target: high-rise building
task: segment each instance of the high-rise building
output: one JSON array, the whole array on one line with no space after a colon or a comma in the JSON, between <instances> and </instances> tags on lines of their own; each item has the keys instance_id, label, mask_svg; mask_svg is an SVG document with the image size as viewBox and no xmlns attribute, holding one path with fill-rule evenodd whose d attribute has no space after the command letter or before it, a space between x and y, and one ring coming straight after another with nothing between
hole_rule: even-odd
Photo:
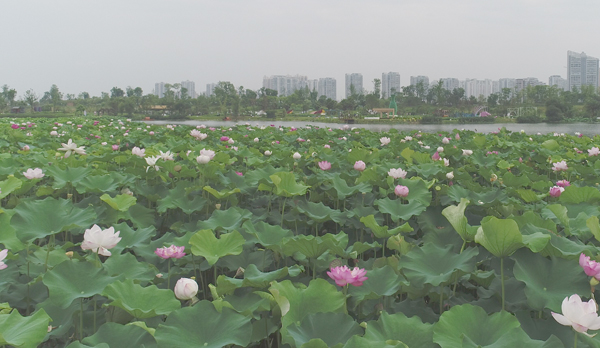
<instances>
[{"instance_id":1,"label":"high-rise building","mask_svg":"<svg viewBox=\"0 0 600 348\"><path fill-rule=\"evenodd\" d=\"M416 85L420 82L422 81L425 87L428 88L429 84L429 80L428 76L411 76L410 79L410 85Z\"/></svg>"},{"instance_id":2,"label":"high-rise building","mask_svg":"<svg viewBox=\"0 0 600 348\"><path fill-rule=\"evenodd\" d=\"M308 79L307 82L307 86L310 92L317 91L318 91L319 81L319 79Z\"/></svg>"},{"instance_id":3,"label":"high-rise building","mask_svg":"<svg viewBox=\"0 0 600 348\"><path fill-rule=\"evenodd\" d=\"M567 88L567 80L558 75L553 75L549 77L549 81L548 85L551 86L556 86L561 90L566 90Z\"/></svg>"},{"instance_id":4,"label":"high-rise building","mask_svg":"<svg viewBox=\"0 0 600 348\"><path fill-rule=\"evenodd\" d=\"M214 95L214 92L215 86L216 88L218 84L214 83L208 83L210 84L206 84L206 90L205 94L208 98L209 97L213 95Z\"/></svg>"},{"instance_id":5,"label":"high-rise building","mask_svg":"<svg viewBox=\"0 0 600 348\"><path fill-rule=\"evenodd\" d=\"M381 79L382 84L381 88L382 98L389 98L392 94L401 92L400 73L396 72L391 72L387 73L382 73L382 81Z\"/></svg>"},{"instance_id":6,"label":"high-rise building","mask_svg":"<svg viewBox=\"0 0 600 348\"><path fill-rule=\"evenodd\" d=\"M460 87L459 80L456 78L442 78L442 88L446 89L447 90L452 91L455 89Z\"/></svg>"},{"instance_id":7,"label":"high-rise building","mask_svg":"<svg viewBox=\"0 0 600 348\"><path fill-rule=\"evenodd\" d=\"M464 83L465 94L466 98L470 98L472 96L476 98L481 98L479 97L487 98L492 92L492 81L489 79L480 80L474 79L467 79Z\"/></svg>"},{"instance_id":8,"label":"high-rise building","mask_svg":"<svg viewBox=\"0 0 600 348\"><path fill-rule=\"evenodd\" d=\"M160 98L162 98L164 97L165 89L165 83L163 82L158 82L160 83L155 83L154 94Z\"/></svg>"},{"instance_id":9,"label":"high-rise building","mask_svg":"<svg viewBox=\"0 0 600 348\"><path fill-rule=\"evenodd\" d=\"M278 92L277 96L288 96L292 94L297 90L308 87L308 81L307 76L295 75L296 76L286 75L274 75L269 77L265 76L263 79L263 87L274 90Z\"/></svg>"},{"instance_id":10,"label":"high-rise building","mask_svg":"<svg viewBox=\"0 0 600 348\"><path fill-rule=\"evenodd\" d=\"M331 99L336 100L337 94L336 80L333 78L320 78L318 81L318 95L319 97L323 95L327 98Z\"/></svg>"},{"instance_id":11,"label":"high-rise building","mask_svg":"<svg viewBox=\"0 0 600 348\"><path fill-rule=\"evenodd\" d=\"M196 98L195 85L196 84L192 81L188 81L190 80L181 82L181 88L185 88L187 91L187 96L191 98Z\"/></svg>"},{"instance_id":12,"label":"high-rise building","mask_svg":"<svg viewBox=\"0 0 600 348\"><path fill-rule=\"evenodd\" d=\"M350 74L345 74L345 97L347 98L351 96L351 86L352 86L355 93L358 94L363 94L363 78L362 74L358 73L352 73Z\"/></svg>"},{"instance_id":13,"label":"high-rise building","mask_svg":"<svg viewBox=\"0 0 600 348\"><path fill-rule=\"evenodd\" d=\"M567 86L569 91L571 91L576 87L580 90L582 85L589 85L598 88L599 80L599 59L587 55L583 52L579 53L568 51L567 56Z\"/></svg>"}]
</instances>

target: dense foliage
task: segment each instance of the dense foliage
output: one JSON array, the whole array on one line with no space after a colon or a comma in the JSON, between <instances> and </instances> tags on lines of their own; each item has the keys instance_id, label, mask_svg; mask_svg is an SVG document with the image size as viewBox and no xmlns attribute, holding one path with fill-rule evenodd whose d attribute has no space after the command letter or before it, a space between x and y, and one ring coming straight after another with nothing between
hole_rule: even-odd
<instances>
[{"instance_id":1,"label":"dense foliage","mask_svg":"<svg viewBox=\"0 0 600 348\"><path fill-rule=\"evenodd\" d=\"M588 300L595 292L578 261L582 252L597 261L600 233L598 137L557 134L537 135L498 130L490 135L461 130L443 134L392 131L380 133L346 127L338 129L235 126L218 128L175 126L158 127L122 120L81 118L52 123L43 120L7 121L0 125L0 245L9 252L0 265L0 343L17 347L234 347L567 347L573 344L575 331L556 322L551 312L562 313L563 298L576 294ZM339 266L364 268L367 280L353 278L341 287L326 273ZM579 334L579 347L600 347L600 339Z\"/></svg>"}]
</instances>

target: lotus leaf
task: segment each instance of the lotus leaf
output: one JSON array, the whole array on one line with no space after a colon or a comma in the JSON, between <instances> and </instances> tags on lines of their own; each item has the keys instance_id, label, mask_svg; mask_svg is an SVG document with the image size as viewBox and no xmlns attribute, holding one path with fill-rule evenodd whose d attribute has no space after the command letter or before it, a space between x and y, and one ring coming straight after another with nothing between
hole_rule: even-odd
<instances>
[{"instance_id":1,"label":"lotus leaf","mask_svg":"<svg viewBox=\"0 0 600 348\"><path fill-rule=\"evenodd\" d=\"M397 340L402 342L411 347L434 348L433 337L433 326L422 322L418 316L414 316L409 318L401 312L393 314L382 312L377 321L371 321L367 323L367 327L364 338L372 342L384 342L390 340Z\"/></svg>"},{"instance_id":2,"label":"lotus leaf","mask_svg":"<svg viewBox=\"0 0 600 348\"><path fill-rule=\"evenodd\" d=\"M107 322L98 328L98 330L94 335L87 337L82 340L82 343L94 347L101 347L102 344L107 344L108 347L137 347L152 348L157 347L155 339L144 329L134 325L122 325L111 322Z\"/></svg>"},{"instance_id":3,"label":"lotus leaf","mask_svg":"<svg viewBox=\"0 0 600 348\"><path fill-rule=\"evenodd\" d=\"M232 233L221 234L219 239L216 238L212 230L200 230L190 238L191 249L193 254L205 257L211 266L215 264L218 260L220 258L227 255L238 255L243 251L243 247L245 240L239 232L235 231L231 232Z\"/></svg>"},{"instance_id":4,"label":"lotus leaf","mask_svg":"<svg viewBox=\"0 0 600 348\"><path fill-rule=\"evenodd\" d=\"M108 204L112 208L119 211L124 212L128 210L132 206L136 204L137 200L136 198L130 195L124 194L116 195L114 198L107 194L103 194L100 199Z\"/></svg>"},{"instance_id":5,"label":"lotus leaf","mask_svg":"<svg viewBox=\"0 0 600 348\"><path fill-rule=\"evenodd\" d=\"M356 323L352 317L344 313L335 313L330 312L326 313L314 313L308 314L299 324L291 324L288 328L288 333L295 342L296 347L300 347L307 343L313 339L320 339L327 345L324 347L333 347L339 344L342 345L346 343L351 336L363 334L363 329Z\"/></svg>"},{"instance_id":6,"label":"lotus leaf","mask_svg":"<svg viewBox=\"0 0 600 348\"><path fill-rule=\"evenodd\" d=\"M368 280L365 281L362 286L356 287L350 287L348 291L352 298L358 302L360 302L366 299L380 299L385 296L391 296L395 295L403 284L408 286L408 283L403 276L396 274L393 268L388 265L386 265L380 268L376 268L367 272Z\"/></svg>"},{"instance_id":7,"label":"lotus leaf","mask_svg":"<svg viewBox=\"0 0 600 348\"><path fill-rule=\"evenodd\" d=\"M289 172L279 172L269 176L276 188L275 193L280 196L287 197L291 197L295 196L304 195L310 186L303 185L296 182L295 175Z\"/></svg>"},{"instance_id":8,"label":"lotus leaf","mask_svg":"<svg viewBox=\"0 0 600 348\"><path fill-rule=\"evenodd\" d=\"M108 305L119 307L123 309L136 318L144 319L154 317L158 315L168 314L175 310L179 309L181 305L179 300L176 299L172 291L160 289L153 285L147 287L143 287L138 284L134 284L132 279L114 282L105 287L102 295L112 300Z\"/></svg>"},{"instance_id":9,"label":"lotus leaf","mask_svg":"<svg viewBox=\"0 0 600 348\"><path fill-rule=\"evenodd\" d=\"M21 348L35 348L43 341L47 333L50 318L42 308L31 315L24 317L20 314L18 310L14 310L9 314L0 314L0 344Z\"/></svg>"}]
</instances>

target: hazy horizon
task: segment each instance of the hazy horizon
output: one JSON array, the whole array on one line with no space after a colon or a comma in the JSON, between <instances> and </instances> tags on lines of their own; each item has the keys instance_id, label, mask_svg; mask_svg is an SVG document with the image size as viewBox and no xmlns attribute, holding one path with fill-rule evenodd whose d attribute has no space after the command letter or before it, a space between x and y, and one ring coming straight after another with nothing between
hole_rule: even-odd
<instances>
[{"instance_id":1,"label":"hazy horizon","mask_svg":"<svg viewBox=\"0 0 600 348\"><path fill-rule=\"evenodd\" d=\"M177 0L173 1L141 0L119 1L33 0L9 3L0 15L5 31L3 42L6 51L0 58L0 85L6 84L17 90L19 98L30 88L40 96L55 83L63 94L78 94L85 91L96 97L112 88L141 87L145 94L151 93L156 82L175 83L190 80L195 82L197 94L205 91L206 84L225 81L254 90L261 88L264 75L304 75L311 79L334 77L337 82L337 99L343 99L345 73L363 73L363 85L366 90L373 90L372 81L384 72L400 72L402 86L409 85L410 76L425 75L433 82L445 77L487 79L535 77L546 84L550 75L566 76L567 51L583 52L594 57L600 57L600 49L595 33L600 2L585 0L576 3L554 0L510 0L492 3L473 0L442 1L426 0L321 1L313 0L285 2L270 0L242 1Z\"/></svg>"}]
</instances>

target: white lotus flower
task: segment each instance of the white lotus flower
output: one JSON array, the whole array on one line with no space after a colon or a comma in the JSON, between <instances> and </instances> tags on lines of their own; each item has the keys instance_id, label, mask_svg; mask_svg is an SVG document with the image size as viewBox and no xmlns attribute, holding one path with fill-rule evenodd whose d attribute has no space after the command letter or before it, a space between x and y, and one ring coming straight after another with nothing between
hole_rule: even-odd
<instances>
[{"instance_id":1,"label":"white lotus flower","mask_svg":"<svg viewBox=\"0 0 600 348\"><path fill-rule=\"evenodd\" d=\"M86 154L84 148L85 146L78 147L77 144L73 143L71 138L70 140L69 138L68 143L61 143L63 147L58 149L58 151L66 151L64 158L68 158L71 154L73 152L78 153L76 154L84 155Z\"/></svg>"},{"instance_id":2,"label":"white lotus flower","mask_svg":"<svg viewBox=\"0 0 600 348\"><path fill-rule=\"evenodd\" d=\"M107 250L116 246L121 239L121 237L119 237L120 231L114 232L114 227L103 230L97 225L95 223L90 229L86 229L84 236L84 240L81 246L83 250L91 250L94 252L104 256L111 256L111 252Z\"/></svg>"}]
</instances>

